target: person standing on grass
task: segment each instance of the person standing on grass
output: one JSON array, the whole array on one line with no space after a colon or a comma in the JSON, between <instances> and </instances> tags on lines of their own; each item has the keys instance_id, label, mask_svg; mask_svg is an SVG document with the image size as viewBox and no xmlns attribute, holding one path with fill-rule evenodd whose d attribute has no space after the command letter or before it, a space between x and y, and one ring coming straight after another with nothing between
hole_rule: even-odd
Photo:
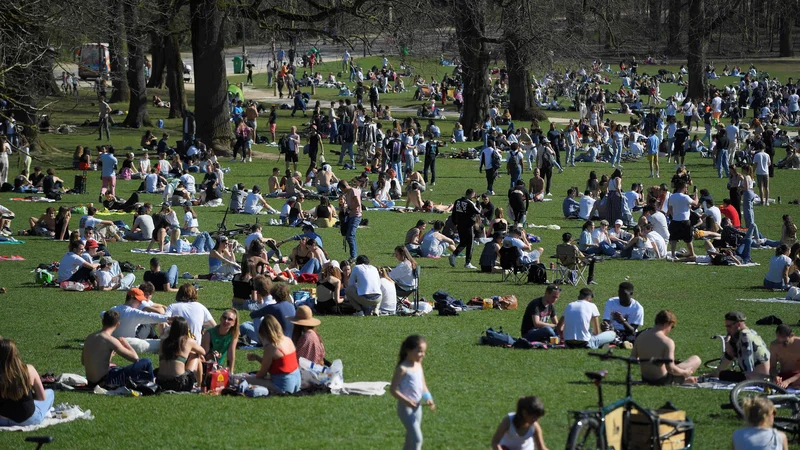
<instances>
[{"instance_id":1,"label":"person standing on grass","mask_svg":"<svg viewBox=\"0 0 800 450\"><path fill-rule=\"evenodd\" d=\"M350 258L353 259L357 257L357 250L356 231L362 219L361 190L354 187L350 187L346 180L340 180L337 186L339 190L342 194L339 199L340 214L345 214L345 219L341 226L346 243L349 248Z\"/></svg>"},{"instance_id":2,"label":"person standing on grass","mask_svg":"<svg viewBox=\"0 0 800 450\"><path fill-rule=\"evenodd\" d=\"M484 167L486 168L487 195L494 195L493 186L499 166L500 156L498 151L495 147L495 143L493 138L489 138L484 149L481 151L480 160L479 173L482 172Z\"/></svg>"},{"instance_id":3,"label":"person standing on grass","mask_svg":"<svg viewBox=\"0 0 800 450\"><path fill-rule=\"evenodd\" d=\"M271 108L268 120L269 122L269 129L272 137L270 145L276 145L277 140L276 139L277 115L277 105L273 104Z\"/></svg>"},{"instance_id":4,"label":"person standing on grass","mask_svg":"<svg viewBox=\"0 0 800 450\"><path fill-rule=\"evenodd\" d=\"M288 148L285 154L286 170L289 170L289 166L291 162L293 166L293 171L297 171L297 164L299 160L298 155L299 150L301 145L300 137L297 131L297 127L292 125L288 139Z\"/></svg>"},{"instance_id":5,"label":"person standing on grass","mask_svg":"<svg viewBox=\"0 0 800 450\"><path fill-rule=\"evenodd\" d=\"M659 138L654 129L650 129L648 132L648 137L646 142L647 158L649 163L650 171L649 178L659 178L659 164L658 160L659 154L659 148L661 143Z\"/></svg>"},{"instance_id":6,"label":"person standing on grass","mask_svg":"<svg viewBox=\"0 0 800 450\"><path fill-rule=\"evenodd\" d=\"M538 420L546 414L541 399L535 396L525 396L518 399L516 413L508 413L500 423L493 437L491 446L492 450L549 450L545 444L541 427Z\"/></svg>"},{"instance_id":7,"label":"person standing on grass","mask_svg":"<svg viewBox=\"0 0 800 450\"><path fill-rule=\"evenodd\" d=\"M756 178L759 191L759 197L763 206L769 206L769 167L771 164L770 156L764 151L764 147L760 146L757 152L753 157L753 164L755 168Z\"/></svg>"},{"instance_id":8,"label":"person standing on grass","mask_svg":"<svg viewBox=\"0 0 800 450\"><path fill-rule=\"evenodd\" d=\"M464 268L469 269L476 269L471 263L474 235L474 225L477 217L480 216L480 209L475 205L474 200L476 196L474 189L466 189L465 196L459 199L454 203L452 216L452 220L456 225L460 240L459 244L449 258L449 262L452 267L455 267L456 258L462 249L466 249L466 260Z\"/></svg>"},{"instance_id":9,"label":"person standing on grass","mask_svg":"<svg viewBox=\"0 0 800 450\"><path fill-rule=\"evenodd\" d=\"M674 384L693 383L697 381L693 375L701 363L700 357L694 355L684 360L679 364L675 364L675 345L673 340L667 336L675 327L677 323L677 317L669 310L662 310L655 316L655 326L644 331L639 335L634 343L631 357L641 361L641 375L644 383L656 386L662 386ZM665 364L656 364L645 362L652 358L661 358L673 360Z\"/></svg>"},{"instance_id":10,"label":"person standing on grass","mask_svg":"<svg viewBox=\"0 0 800 450\"><path fill-rule=\"evenodd\" d=\"M103 130L106 134L106 140L110 142L110 132L109 115L112 110L111 108L102 96L99 99L99 122L98 129L99 135L98 140L102 140Z\"/></svg>"},{"instance_id":11,"label":"person standing on grass","mask_svg":"<svg viewBox=\"0 0 800 450\"><path fill-rule=\"evenodd\" d=\"M696 193L692 196L687 195L687 184L682 180L675 183L675 191L669 196L668 203L668 215L671 219L669 226L669 240L671 256L675 259L675 252L678 241L681 240L685 242L687 246L688 255L690 258L694 256L693 239L693 232L690 220L690 213L692 208L696 208L698 204Z\"/></svg>"},{"instance_id":12,"label":"person standing on grass","mask_svg":"<svg viewBox=\"0 0 800 450\"><path fill-rule=\"evenodd\" d=\"M106 152L101 154L99 160L102 165L102 169L101 173L102 179L102 186L100 194L102 196L108 191L111 195L115 195L116 179L116 170L118 161L114 154L115 151L113 147L109 147Z\"/></svg>"},{"instance_id":13,"label":"person standing on grass","mask_svg":"<svg viewBox=\"0 0 800 450\"><path fill-rule=\"evenodd\" d=\"M395 369L390 388L390 393L398 400L397 409L398 415L406 430L406 435L403 450L418 450L422 448L423 438L421 428L423 402L429 406L431 411L435 411L435 404L427 386L422 365L427 349L427 343L421 335L411 335L405 339L401 346L398 364Z\"/></svg>"}]
</instances>

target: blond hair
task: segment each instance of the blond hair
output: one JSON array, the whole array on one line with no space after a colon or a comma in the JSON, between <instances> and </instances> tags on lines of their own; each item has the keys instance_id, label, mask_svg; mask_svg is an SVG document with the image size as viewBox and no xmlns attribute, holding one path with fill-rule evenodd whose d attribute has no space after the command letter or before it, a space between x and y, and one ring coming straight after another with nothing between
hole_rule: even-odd
<instances>
[{"instance_id":1,"label":"blond hair","mask_svg":"<svg viewBox=\"0 0 800 450\"><path fill-rule=\"evenodd\" d=\"M284 337L283 329L275 317L271 315L266 315L259 327L258 333L262 343L268 342L276 346L281 342Z\"/></svg>"},{"instance_id":2,"label":"blond hair","mask_svg":"<svg viewBox=\"0 0 800 450\"><path fill-rule=\"evenodd\" d=\"M762 425L775 409L774 405L767 397L750 397L745 400L743 405L745 413L744 416L746 423L754 427Z\"/></svg>"}]
</instances>

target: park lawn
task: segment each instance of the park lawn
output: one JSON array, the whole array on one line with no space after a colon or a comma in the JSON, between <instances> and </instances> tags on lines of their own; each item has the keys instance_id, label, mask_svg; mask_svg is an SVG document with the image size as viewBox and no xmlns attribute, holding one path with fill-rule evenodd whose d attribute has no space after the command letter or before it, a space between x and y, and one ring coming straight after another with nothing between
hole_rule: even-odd
<instances>
[{"instance_id":1,"label":"park lawn","mask_svg":"<svg viewBox=\"0 0 800 450\"><path fill-rule=\"evenodd\" d=\"M520 301L519 311L468 311L457 317L383 318L323 317L320 329L330 359L343 360L346 381L390 381L401 340L411 333L421 333L428 339L429 349L425 364L428 383L438 406L434 414L426 410L423 425L426 448L486 448L498 423L522 395L541 395L548 412L541 422L549 448L562 448L571 422L566 411L591 407L596 403L595 387L585 381L582 371L608 369L610 381L623 381L624 367L588 357L585 351L524 351L477 346L478 336L488 327L501 327L516 336L524 307L543 292L543 286L501 282L499 274L487 275L452 267L444 259L422 259L421 293L428 299L440 288L465 301L475 296L514 294ZM60 425L35 434L55 435L58 447L78 448L139 447L162 448L231 447L308 448L398 448L405 434L395 414L395 401L388 395L376 398L323 395L295 398L249 399L166 395L144 398L122 398L58 392L56 403L67 402L92 410L97 419ZM722 315L729 310L742 310L765 340L773 339L773 328L754 325L756 319L773 313L789 324L799 319L793 305L739 302L738 298L776 296L759 288L772 250L754 250L754 258L762 266L742 268L691 266L660 261L644 262L610 260L597 265L596 302L600 308L626 277L636 286L635 296L645 307L645 323L650 326L657 311L667 307L677 314L680 323L673 333L679 359L696 353L704 360L719 357L718 343L708 338L723 331ZM61 259L67 244L29 236L25 245L0 247L0 255L23 254L25 262L0 262L0 282L9 292L0 296L0 335L17 341L24 359L42 372L82 372L80 357L82 338L99 327L99 312L123 301L121 292L74 293L35 287L31 271L39 264ZM697 424L696 449L728 448L732 430L741 425L732 412L718 409L729 398L726 391L636 387L633 395L643 404L655 408L669 401L688 412ZM553 177L553 202L531 204L528 221L539 225L558 224L563 230L528 229L541 238L546 255L552 255L563 231L579 232L580 223L561 219L561 199L569 186L583 186L590 170L611 173L609 166L598 163L569 168ZM358 231L359 253L368 254L376 266L395 266L391 251L417 219L445 219L431 214L366 212L371 227ZM482 193L485 184L475 162L442 158L436 186L424 194L436 202L453 202L470 186ZM796 196L797 172L777 171L772 183L772 197L783 196L783 205L756 208L756 219L766 236L779 238L781 214L797 211L788 201ZM80 127L72 136L46 136L47 142L62 151L48 154L59 175L72 185L71 154L76 144L96 145L96 129ZM725 180L717 179L710 161L691 153L687 158L695 183L719 200L726 196ZM230 163L226 183L264 184L275 162L256 160L252 164ZM230 303L230 284L201 281L200 299L217 319ZM78 105L61 102L54 113L56 123L79 123L95 114L87 94ZM0 194L0 203L17 212L14 230L23 229L26 217L40 215L48 205L8 201L17 194ZM206 273L207 261L202 256L164 257L163 264L177 263L181 272ZM99 173L91 172L87 195L69 195L54 206L96 202L100 186ZM142 243L120 243L110 246L115 259L147 266L148 256L128 252ZM142 130L112 129L112 143L118 148L137 147ZM319 231L332 258L346 258L338 229ZM213 231L222 219L225 208L198 208L201 229ZM624 186L636 181L648 183L646 162L626 163ZM0 432L1 448L20 448L25 435ZM281 239L296 233L295 228L266 227L264 235ZM502 191L509 179L505 175L496 182L495 205L506 207ZM565 287L557 311L576 298L578 288ZM139 181L118 182L119 195L126 197L139 185ZM622 397L625 387L611 383L606 390L606 400ZM279 111L279 132L303 120L288 120L288 111ZM240 352L236 371L257 370ZM227 224L252 222L252 216L228 216ZM167 130L178 137L179 120L165 120ZM278 149L257 144L256 151L274 157ZM154 300L170 304L172 296L159 292ZM168 111L150 109L152 119L163 118ZM143 195L143 201L161 202L161 195ZM337 170L340 176L350 178L358 172ZM664 163L664 183L671 167ZM307 167L307 160L301 157L301 168ZM477 263L480 247L472 258ZM279 200L268 200L276 208Z\"/></svg>"}]
</instances>

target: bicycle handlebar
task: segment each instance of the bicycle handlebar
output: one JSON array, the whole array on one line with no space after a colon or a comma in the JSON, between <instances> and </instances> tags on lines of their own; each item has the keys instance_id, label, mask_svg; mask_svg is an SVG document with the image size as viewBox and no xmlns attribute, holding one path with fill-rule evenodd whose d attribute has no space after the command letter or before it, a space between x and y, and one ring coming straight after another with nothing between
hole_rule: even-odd
<instances>
[{"instance_id":1,"label":"bicycle handlebar","mask_svg":"<svg viewBox=\"0 0 800 450\"><path fill-rule=\"evenodd\" d=\"M591 352L587 353L591 356L594 356L604 360L610 359L614 359L624 361L630 364L640 364L644 362L655 364L668 364L673 362L673 359L661 358L639 359L634 358L618 356L612 354L611 350L607 351L609 352L603 353Z\"/></svg>"}]
</instances>

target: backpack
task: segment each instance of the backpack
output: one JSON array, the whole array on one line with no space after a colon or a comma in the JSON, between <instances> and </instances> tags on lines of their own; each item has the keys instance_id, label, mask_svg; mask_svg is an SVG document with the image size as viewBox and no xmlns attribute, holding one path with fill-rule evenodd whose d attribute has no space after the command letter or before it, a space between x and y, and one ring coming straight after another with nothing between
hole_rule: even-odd
<instances>
[{"instance_id":1,"label":"backpack","mask_svg":"<svg viewBox=\"0 0 800 450\"><path fill-rule=\"evenodd\" d=\"M35 273L35 278L34 280L35 284L42 286L53 282L54 278L53 274L47 270L41 269L37 269Z\"/></svg>"},{"instance_id":2,"label":"backpack","mask_svg":"<svg viewBox=\"0 0 800 450\"><path fill-rule=\"evenodd\" d=\"M402 143L397 139L395 139L391 142L390 161L396 163L401 161L402 153Z\"/></svg>"},{"instance_id":3,"label":"backpack","mask_svg":"<svg viewBox=\"0 0 800 450\"><path fill-rule=\"evenodd\" d=\"M516 153L516 152L511 151L509 154L507 165L507 169L510 171L518 170L520 166L519 165L519 160Z\"/></svg>"},{"instance_id":4,"label":"backpack","mask_svg":"<svg viewBox=\"0 0 800 450\"><path fill-rule=\"evenodd\" d=\"M504 333L502 327L497 331L490 328L485 331L485 336L481 338L481 343L485 345L495 346L510 347L514 345L516 340L508 334Z\"/></svg>"},{"instance_id":5,"label":"backpack","mask_svg":"<svg viewBox=\"0 0 800 450\"><path fill-rule=\"evenodd\" d=\"M491 156L491 160L492 168L496 170L500 169L501 163L501 157L500 153L496 150L493 150Z\"/></svg>"},{"instance_id":6,"label":"backpack","mask_svg":"<svg viewBox=\"0 0 800 450\"><path fill-rule=\"evenodd\" d=\"M527 280L528 283L543 284L547 284L547 272L544 264L539 263L537 264L533 264L529 266Z\"/></svg>"},{"instance_id":7,"label":"backpack","mask_svg":"<svg viewBox=\"0 0 800 450\"><path fill-rule=\"evenodd\" d=\"M542 165L541 169L544 171L550 170L552 167L552 153L546 148L543 149L542 158Z\"/></svg>"},{"instance_id":8,"label":"backpack","mask_svg":"<svg viewBox=\"0 0 800 450\"><path fill-rule=\"evenodd\" d=\"M290 150L289 144L289 140L287 135L283 135L279 140L278 145L280 154L284 154L289 152Z\"/></svg>"}]
</instances>

